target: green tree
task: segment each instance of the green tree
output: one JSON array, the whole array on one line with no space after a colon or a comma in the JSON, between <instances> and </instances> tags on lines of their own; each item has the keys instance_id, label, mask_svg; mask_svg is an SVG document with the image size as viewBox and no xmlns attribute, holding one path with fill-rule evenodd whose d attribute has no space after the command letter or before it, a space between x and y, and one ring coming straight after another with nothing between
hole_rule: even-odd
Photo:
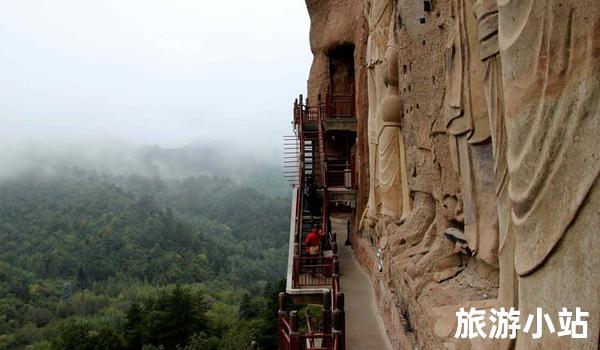
<instances>
[{"instance_id":1,"label":"green tree","mask_svg":"<svg viewBox=\"0 0 600 350\"><path fill-rule=\"evenodd\" d=\"M164 180L141 177L126 179L67 169L50 176L32 174L17 179L0 182L0 244L4 249L0 250L0 348L23 349L28 345L58 349L95 349L99 334L103 334L103 347L137 349L150 346L168 349L191 347L213 349L234 348L237 330L245 339L256 338L264 349L275 348L264 345L276 332L276 304L265 287L283 276L286 256L289 200L274 198L254 189L241 186L230 180L205 176ZM61 281L74 281L72 285Z\"/></svg>"},{"instance_id":2,"label":"green tree","mask_svg":"<svg viewBox=\"0 0 600 350\"><path fill-rule=\"evenodd\" d=\"M80 267L77 278L77 287L81 292L83 298L85 289L87 289L88 285L87 277L83 268L84 267Z\"/></svg>"},{"instance_id":3,"label":"green tree","mask_svg":"<svg viewBox=\"0 0 600 350\"><path fill-rule=\"evenodd\" d=\"M65 282L63 285L61 297L61 301L65 306L66 311L66 315L68 316L69 310L69 305L71 301L72 296L71 285L69 282Z\"/></svg>"},{"instance_id":4,"label":"green tree","mask_svg":"<svg viewBox=\"0 0 600 350\"><path fill-rule=\"evenodd\" d=\"M91 350L93 345L90 343L90 339L88 338L88 334L91 330L91 328L87 322L70 320L62 323L60 325L55 331L55 335L51 342L51 350Z\"/></svg>"},{"instance_id":5,"label":"green tree","mask_svg":"<svg viewBox=\"0 0 600 350\"><path fill-rule=\"evenodd\" d=\"M143 308L137 303L133 303L129 308L127 312L126 318L126 322L124 327L125 337L127 344L128 349L134 350L141 349L143 345L147 343L148 336L145 331L145 320L146 314Z\"/></svg>"},{"instance_id":6,"label":"green tree","mask_svg":"<svg viewBox=\"0 0 600 350\"><path fill-rule=\"evenodd\" d=\"M202 332L201 333L193 335L187 345L183 348L177 348L183 350L220 350L220 345L221 343L219 339L214 336L208 336L206 333Z\"/></svg>"},{"instance_id":7,"label":"green tree","mask_svg":"<svg viewBox=\"0 0 600 350\"><path fill-rule=\"evenodd\" d=\"M125 337L131 349L139 349L141 345L149 343L155 346L163 346L167 349L174 349L186 346L194 333L208 332L208 321L205 315L207 307L201 296L192 294L189 290L178 285L171 292L162 294L156 299L149 300L143 308L137 304L132 304L127 313L125 328Z\"/></svg>"},{"instance_id":8,"label":"green tree","mask_svg":"<svg viewBox=\"0 0 600 350\"><path fill-rule=\"evenodd\" d=\"M89 343L94 345L90 350L121 350L126 348L127 344L122 334L115 329L107 326L105 326L98 331L91 334L88 333Z\"/></svg>"},{"instance_id":9,"label":"green tree","mask_svg":"<svg viewBox=\"0 0 600 350\"><path fill-rule=\"evenodd\" d=\"M239 309L239 317L245 320L250 320L256 317L258 312L257 306L256 304L252 302L252 299L249 294L245 293L244 293L241 299Z\"/></svg>"}]
</instances>

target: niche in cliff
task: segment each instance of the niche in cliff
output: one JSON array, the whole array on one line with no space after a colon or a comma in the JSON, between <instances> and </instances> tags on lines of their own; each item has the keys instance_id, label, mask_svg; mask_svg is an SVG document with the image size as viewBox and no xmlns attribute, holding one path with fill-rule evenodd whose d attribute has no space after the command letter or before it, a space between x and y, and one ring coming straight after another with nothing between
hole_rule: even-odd
<instances>
[{"instance_id":1,"label":"niche in cliff","mask_svg":"<svg viewBox=\"0 0 600 350\"><path fill-rule=\"evenodd\" d=\"M354 83L355 79L354 64L354 55L355 45L347 43L335 46L328 50L329 66L329 92L335 95L350 95L354 93Z\"/></svg>"}]
</instances>

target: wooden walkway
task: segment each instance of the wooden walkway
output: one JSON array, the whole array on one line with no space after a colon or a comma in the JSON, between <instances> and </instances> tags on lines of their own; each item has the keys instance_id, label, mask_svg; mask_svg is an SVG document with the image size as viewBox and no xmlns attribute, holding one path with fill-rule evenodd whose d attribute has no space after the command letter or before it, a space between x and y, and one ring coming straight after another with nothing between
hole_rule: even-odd
<instances>
[{"instance_id":1,"label":"wooden walkway","mask_svg":"<svg viewBox=\"0 0 600 350\"><path fill-rule=\"evenodd\" d=\"M337 233L338 253L340 264L340 283L345 296L346 350L392 350L392 346L386 333L383 321L378 311L370 278L354 257L352 250L349 246L344 245L347 235L346 225L343 221L332 217L332 231Z\"/></svg>"}]
</instances>

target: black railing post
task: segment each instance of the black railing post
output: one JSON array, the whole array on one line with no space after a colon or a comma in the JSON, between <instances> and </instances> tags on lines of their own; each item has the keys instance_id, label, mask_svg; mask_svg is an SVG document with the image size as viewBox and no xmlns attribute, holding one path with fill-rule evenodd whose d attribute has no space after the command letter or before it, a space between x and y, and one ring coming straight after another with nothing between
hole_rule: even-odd
<instances>
[{"instance_id":1,"label":"black railing post","mask_svg":"<svg viewBox=\"0 0 600 350\"><path fill-rule=\"evenodd\" d=\"M278 309L279 307L278 314L279 332L278 336L279 340L279 350L283 350L287 348L287 341L285 337L285 327L284 320L289 316L285 310L286 293L282 292L278 296Z\"/></svg>"},{"instance_id":2,"label":"black railing post","mask_svg":"<svg viewBox=\"0 0 600 350\"><path fill-rule=\"evenodd\" d=\"M298 116L297 112L298 108L298 99L296 99L294 100L293 111L293 120L294 128L298 123Z\"/></svg>"},{"instance_id":3,"label":"black railing post","mask_svg":"<svg viewBox=\"0 0 600 350\"><path fill-rule=\"evenodd\" d=\"M334 342L334 344L337 337L338 339L338 346L333 349L337 350L344 350L344 345L342 341L343 336L341 332L335 329L333 329L332 332L332 338Z\"/></svg>"},{"instance_id":4,"label":"black railing post","mask_svg":"<svg viewBox=\"0 0 600 350\"><path fill-rule=\"evenodd\" d=\"M300 247L299 243L294 243L293 251L292 274L293 284L293 288L299 288L299 276L301 271L300 260Z\"/></svg>"},{"instance_id":5,"label":"black railing post","mask_svg":"<svg viewBox=\"0 0 600 350\"><path fill-rule=\"evenodd\" d=\"M322 333L327 334L331 334L332 320L331 297L331 290L323 290L323 299L322 322ZM326 344L329 345L331 344Z\"/></svg>"},{"instance_id":6,"label":"black railing post","mask_svg":"<svg viewBox=\"0 0 600 350\"><path fill-rule=\"evenodd\" d=\"M345 323L344 300L344 294L341 292L339 292L336 297L337 299L336 308L333 312L333 329L339 337L338 343L339 345L339 349L341 350L345 349Z\"/></svg>"},{"instance_id":7,"label":"black railing post","mask_svg":"<svg viewBox=\"0 0 600 350\"><path fill-rule=\"evenodd\" d=\"M338 256L334 254L332 263L333 267L333 274L340 276L339 260Z\"/></svg>"},{"instance_id":8,"label":"black railing post","mask_svg":"<svg viewBox=\"0 0 600 350\"><path fill-rule=\"evenodd\" d=\"M300 335L298 331L298 312L295 310L290 312L289 318L290 330L291 328L290 337L290 350L299 350L300 340Z\"/></svg>"},{"instance_id":9,"label":"black railing post","mask_svg":"<svg viewBox=\"0 0 600 350\"><path fill-rule=\"evenodd\" d=\"M351 244L351 223L350 219L347 219L346 225L347 227L347 233L346 238L345 245L350 246Z\"/></svg>"}]
</instances>

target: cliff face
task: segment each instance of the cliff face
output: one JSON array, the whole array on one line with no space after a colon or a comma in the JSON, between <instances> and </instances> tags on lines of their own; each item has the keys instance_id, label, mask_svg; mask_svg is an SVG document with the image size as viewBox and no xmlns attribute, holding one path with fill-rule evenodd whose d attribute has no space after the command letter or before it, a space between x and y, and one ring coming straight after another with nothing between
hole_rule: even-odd
<instances>
[{"instance_id":1,"label":"cliff face","mask_svg":"<svg viewBox=\"0 0 600 350\"><path fill-rule=\"evenodd\" d=\"M368 105L367 73L365 64L366 42L368 31L367 23L363 14L363 6L362 1L330 0L325 1L317 0L308 0L306 3L311 21L310 34L310 44L314 58L311 66L308 84L308 95L309 101L316 102L319 94L323 95L330 90L331 85L330 74L332 67L331 53L337 51L347 51L351 60L348 64L352 67L354 79L353 83L356 96L357 131L356 148L356 176L359 190L357 194L355 212L360 216L366 204L366 191L361 190L368 187L368 159L364 156L369 153L366 142L367 122L366 118ZM359 221L353 220L354 225Z\"/></svg>"},{"instance_id":2,"label":"cliff face","mask_svg":"<svg viewBox=\"0 0 600 350\"><path fill-rule=\"evenodd\" d=\"M526 349L531 346L530 335L519 336L516 341L463 340L454 338L457 308L473 306L484 309L518 306L522 314L534 313L538 305L555 317L560 307L584 307L590 314L587 342L574 343L569 339L545 335L539 343L548 348L596 348L600 307L600 285L594 267L600 262L597 257L584 259L581 242L596 249L600 246L598 235L590 227L600 227L598 208L599 141L591 135L599 131L600 44L593 37L600 27L600 5L597 1L479 0L394 1L380 0L306 0L311 20L311 46L314 56L308 87L309 100L316 100L319 94L333 91L351 77L356 98L357 118L357 207L354 215L352 243L356 257L371 273L381 311L394 347L398 349L483 349L492 347ZM552 278L567 280L578 292L553 292ZM337 74L351 66L353 74Z\"/></svg>"}]
</instances>

